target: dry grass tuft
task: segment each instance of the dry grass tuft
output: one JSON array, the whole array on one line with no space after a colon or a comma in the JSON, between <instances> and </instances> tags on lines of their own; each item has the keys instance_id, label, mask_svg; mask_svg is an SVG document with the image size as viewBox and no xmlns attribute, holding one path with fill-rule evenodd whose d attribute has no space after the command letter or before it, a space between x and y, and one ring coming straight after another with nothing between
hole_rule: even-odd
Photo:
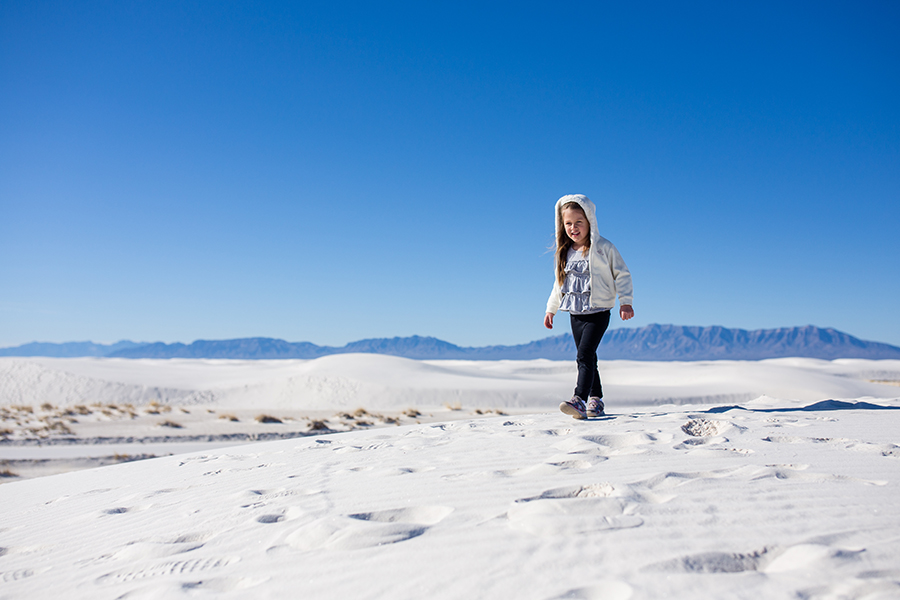
<instances>
[{"instance_id":1,"label":"dry grass tuft","mask_svg":"<svg viewBox=\"0 0 900 600\"><path fill-rule=\"evenodd\" d=\"M49 431L53 433L57 433L63 435L74 435L75 433L72 429L67 426L64 422L60 421L48 421L46 426Z\"/></svg>"},{"instance_id":2,"label":"dry grass tuft","mask_svg":"<svg viewBox=\"0 0 900 600\"><path fill-rule=\"evenodd\" d=\"M171 412L172 408L166 405L163 405L156 401L152 401L149 405L145 412L148 414L158 414L167 413Z\"/></svg>"},{"instance_id":3,"label":"dry grass tuft","mask_svg":"<svg viewBox=\"0 0 900 600\"><path fill-rule=\"evenodd\" d=\"M159 426L163 427L167 427L177 429L181 429L182 425L176 422L168 420L159 423Z\"/></svg>"}]
</instances>

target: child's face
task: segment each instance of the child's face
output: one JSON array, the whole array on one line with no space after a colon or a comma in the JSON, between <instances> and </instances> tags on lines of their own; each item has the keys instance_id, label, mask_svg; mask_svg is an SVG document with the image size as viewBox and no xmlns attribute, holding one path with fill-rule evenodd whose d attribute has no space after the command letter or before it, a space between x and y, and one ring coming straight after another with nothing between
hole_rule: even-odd
<instances>
[{"instance_id":1,"label":"child's face","mask_svg":"<svg viewBox=\"0 0 900 600\"><path fill-rule=\"evenodd\" d=\"M586 245L589 238L589 224L583 211L572 208L562 210L562 218L566 233L575 245L576 249Z\"/></svg>"}]
</instances>

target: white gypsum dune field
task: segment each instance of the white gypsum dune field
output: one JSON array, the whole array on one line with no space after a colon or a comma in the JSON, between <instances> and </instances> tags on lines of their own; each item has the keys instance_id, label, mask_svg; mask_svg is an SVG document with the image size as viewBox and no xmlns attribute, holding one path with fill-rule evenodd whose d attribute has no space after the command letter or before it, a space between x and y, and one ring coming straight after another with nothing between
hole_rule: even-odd
<instances>
[{"instance_id":1,"label":"white gypsum dune field","mask_svg":"<svg viewBox=\"0 0 900 600\"><path fill-rule=\"evenodd\" d=\"M512 361L415 360L374 354L342 354L311 360L245 360L58 358L0 358L0 405L47 403L64 406L97 403L133 404L210 405L219 407L318 410L365 408L383 410L413 407L435 407L450 403L481 407L545 409L568 397L574 384L575 361L526 360ZM828 361L815 359L789 358L756 361L647 362L643 361L601 361L605 395L617 406L726 402L747 400L762 395L812 401L828 397L893 397L898 391L877 382L900 380L900 361L851 359Z\"/></svg>"},{"instance_id":2,"label":"white gypsum dune field","mask_svg":"<svg viewBox=\"0 0 900 600\"><path fill-rule=\"evenodd\" d=\"M207 444L192 452L24 480L8 477L0 487L0 598L246 598L652 598L899 598L900 594L900 521L896 507L900 471L900 361L786 359L687 363L601 362L609 415L578 422L555 410L575 382L573 364L553 361L417 361L374 355L342 355L307 361L215 361L0 358L0 397L5 429L0 451L86 454L85 447ZM261 435L276 428L301 437L250 443L246 432ZM280 423L257 420L263 414L279 417Z\"/></svg>"}]
</instances>

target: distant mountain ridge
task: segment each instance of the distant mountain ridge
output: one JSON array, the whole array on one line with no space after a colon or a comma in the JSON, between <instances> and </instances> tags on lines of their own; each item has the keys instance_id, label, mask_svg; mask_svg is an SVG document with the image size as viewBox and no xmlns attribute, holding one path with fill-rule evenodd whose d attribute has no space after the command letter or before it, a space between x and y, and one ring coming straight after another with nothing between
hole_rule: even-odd
<instances>
[{"instance_id":1,"label":"distant mountain ridge","mask_svg":"<svg viewBox=\"0 0 900 600\"><path fill-rule=\"evenodd\" d=\"M247 338L228 340L198 340L190 344L140 343L124 341L108 345L80 342L60 344L32 343L12 348L0 349L0 356L44 356L59 357L98 356L130 358L283 359L311 359L334 354L357 353L375 353L417 359L520 360L542 358L556 360L574 359L575 349L571 334L566 333L525 344L509 346L463 347L431 337L416 336L359 340L340 347L320 346L307 342L291 342L270 338ZM900 359L900 347L862 340L834 329L811 326L749 331L716 326L700 327L653 324L638 328L619 328L608 331L598 350L599 359L658 360L757 360L782 357Z\"/></svg>"}]
</instances>

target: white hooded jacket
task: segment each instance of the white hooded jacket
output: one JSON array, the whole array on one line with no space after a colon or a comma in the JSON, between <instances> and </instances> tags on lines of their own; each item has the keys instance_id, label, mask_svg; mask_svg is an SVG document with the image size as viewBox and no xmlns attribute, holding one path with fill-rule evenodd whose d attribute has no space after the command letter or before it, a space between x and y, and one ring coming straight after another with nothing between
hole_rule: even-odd
<instances>
[{"instance_id":1,"label":"white hooded jacket","mask_svg":"<svg viewBox=\"0 0 900 600\"><path fill-rule=\"evenodd\" d=\"M584 195L577 194L563 196L557 201L555 209L555 233L560 228L560 206L570 202L576 202L581 206L589 222L591 242L589 261L591 293L590 304L592 308L603 309L613 309L618 294L620 305L632 305L633 297L632 278L627 266L615 246L608 240L599 235L598 230L595 205ZM554 285L547 303L546 313L557 314L562 298L559 284L556 282L554 261Z\"/></svg>"}]
</instances>

